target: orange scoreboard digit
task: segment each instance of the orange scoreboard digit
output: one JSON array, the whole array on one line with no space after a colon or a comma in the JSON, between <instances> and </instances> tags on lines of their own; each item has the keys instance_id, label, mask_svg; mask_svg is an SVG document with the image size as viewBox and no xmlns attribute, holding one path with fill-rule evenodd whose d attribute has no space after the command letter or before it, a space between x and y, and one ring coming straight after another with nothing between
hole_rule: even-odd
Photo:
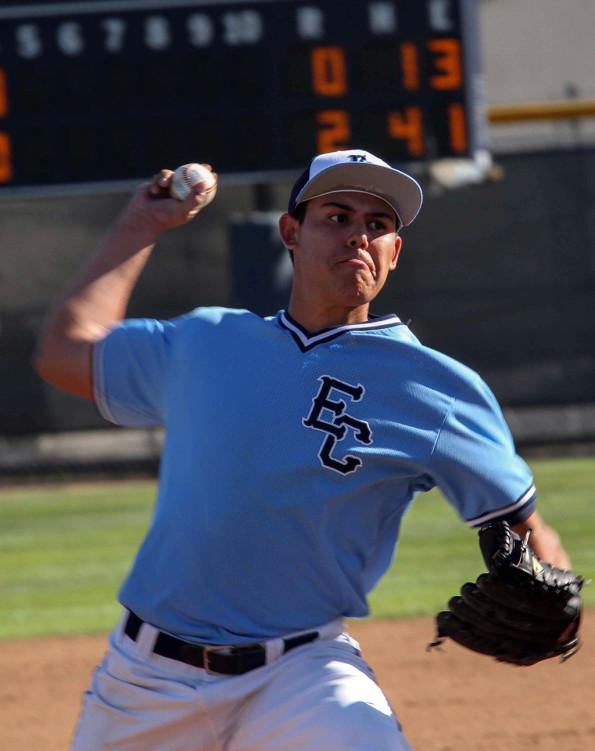
<instances>
[{"instance_id":1,"label":"orange scoreboard digit","mask_svg":"<svg viewBox=\"0 0 595 751\"><path fill-rule=\"evenodd\" d=\"M299 169L314 153L358 146L376 152L394 164L468 155L485 143L476 0L315 0L234 0L128 0L18 3L9 1L0 8L0 193L4 188L110 182L140 178L161 167L195 159L212 162L221 174L260 178Z\"/></svg>"}]
</instances>

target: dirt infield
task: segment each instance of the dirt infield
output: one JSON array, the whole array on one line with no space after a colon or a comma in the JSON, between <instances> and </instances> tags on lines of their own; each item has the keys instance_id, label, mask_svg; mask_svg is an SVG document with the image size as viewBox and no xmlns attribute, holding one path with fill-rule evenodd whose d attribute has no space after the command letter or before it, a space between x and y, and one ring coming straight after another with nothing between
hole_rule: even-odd
<instances>
[{"instance_id":1,"label":"dirt infield","mask_svg":"<svg viewBox=\"0 0 595 751\"><path fill-rule=\"evenodd\" d=\"M360 642L382 685L394 706L416 751L584 751L595 748L595 609L586 614L583 632L585 645L576 657L563 664L554 661L524 669L501 665L449 644L444 652L427 653L425 647L433 634L432 622L426 619L352 624L351 632ZM67 751L70 733L78 715L80 697L88 682L91 671L103 654L106 640L102 637L79 637L66 639L16 640L0 642L0 749L8 751Z\"/></svg>"}]
</instances>

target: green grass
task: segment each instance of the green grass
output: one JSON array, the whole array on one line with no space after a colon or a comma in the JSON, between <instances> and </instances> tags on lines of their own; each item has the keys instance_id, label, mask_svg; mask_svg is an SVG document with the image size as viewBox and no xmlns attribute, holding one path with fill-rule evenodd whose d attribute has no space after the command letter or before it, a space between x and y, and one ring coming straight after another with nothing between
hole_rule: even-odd
<instances>
[{"instance_id":1,"label":"green grass","mask_svg":"<svg viewBox=\"0 0 595 751\"><path fill-rule=\"evenodd\" d=\"M116 594L149 522L154 490L152 482L67 486L32 489L4 490L0 493L0 637L103 632L110 628L117 618Z\"/></svg>"},{"instance_id":2,"label":"green grass","mask_svg":"<svg viewBox=\"0 0 595 751\"><path fill-rule=\"evenodd\" d=\"M5 489L0 492L0 638L56 634L105 633L114 623L119 612L115 597L149 522L155 486L151 481L92 485L69 485L30 489ZM395 562L370 599L374 616L395 617L432 614L441 609L465 580L474 579L483 568L475 532L467 529L437 491L419 496L403 523L401 541ZM595 580L595 505L592 495L595 458L531 461L539 490L539 507L546 520L558 529L577 572ZM585 603L595 605L595 586L585 588Z\"/></svg>"}]
</instances>

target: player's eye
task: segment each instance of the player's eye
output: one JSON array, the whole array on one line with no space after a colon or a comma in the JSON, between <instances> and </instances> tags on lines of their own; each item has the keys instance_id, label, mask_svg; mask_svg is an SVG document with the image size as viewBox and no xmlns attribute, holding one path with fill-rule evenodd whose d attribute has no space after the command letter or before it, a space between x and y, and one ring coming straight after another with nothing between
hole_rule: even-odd
<instances>
[{"instance_id":1,"label":"player's eye","mask_svg":"<svg viewBox=\"0 0 595 751\"><path fill-rule=\"evenodd\" d=\"M345 223L347 220L347 215L343 213L334 213L329 216L329 219L333 222L341 224Z\"/></svg>"},{"instance_id":2,"label":"player's eye","mask_svg":"<svg viewBox=\"0 0 595 751\"><path fill-rule=\"evenodd\" d=\"M388 231L386 225L383 221L377 220L372 220L369 224L370 229L374 232L380 233Z\"/></svg>"}]
</instances>

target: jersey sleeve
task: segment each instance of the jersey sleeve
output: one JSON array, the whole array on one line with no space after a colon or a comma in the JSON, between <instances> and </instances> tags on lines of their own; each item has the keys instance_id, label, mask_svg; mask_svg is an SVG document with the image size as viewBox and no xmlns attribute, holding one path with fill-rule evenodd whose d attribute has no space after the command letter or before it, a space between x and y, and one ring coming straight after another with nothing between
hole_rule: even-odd
<instances>
[{"instance_id":1,"label":"jersey sleeve","mask_svg":"<svg viewBox=\"0 0 595 751\"><path fill-rule=\"evenodd\" d=\"M116 424L131 427L163 425L164 413L164 396L172 338L175 330L174 322L149 319L129 319L118 325L102 340L95 345L93 357L93 381L95 402L101 415L106 419Z\"/></svg>"},{"instance_id":2,"label":"jersey sleeve","mask_svg":"<svg viewBox=\"0 0 595 751\"><path fill-rule=\"evenodd\" d=\"M431 463L432 479L467 522L474 527L494 519L505 520L512 524L520 523L534 511L536 502L536 490L530 468L516 452L512 436L496 399L486 384L477 376L473 381L466 383L463 392L453 399L433 448Z\"/></svg>"}]
</instances>

